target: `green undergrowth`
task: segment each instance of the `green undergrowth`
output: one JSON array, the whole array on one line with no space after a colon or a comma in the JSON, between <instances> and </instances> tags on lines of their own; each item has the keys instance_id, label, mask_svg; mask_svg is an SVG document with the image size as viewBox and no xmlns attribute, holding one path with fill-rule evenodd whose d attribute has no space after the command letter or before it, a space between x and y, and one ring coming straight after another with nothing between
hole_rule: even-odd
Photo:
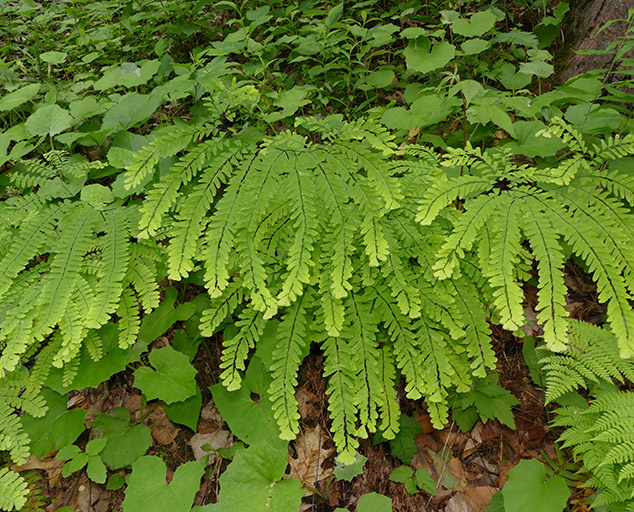
<instances>
[{"instance_id":1,"label":"green undergrowth","mask_svg":"<svg viewBox=\"0 0 634 512\"><path fill-rule=\"evenodd\" d=\"M7 468L53 452L63 463L64 477L80 472L110 490L125 488L124 512L154 510L158 500L169 510L298 510L309 484L287 476L289 445L303 431L296 396L300 367L310 352L322 354L330 433L337 452L336 469L326 488L309 488L325 507L332 480L350 481L363 471L360 439L387 442L402 464L390 477L410 494L434 495L446 483L407 466L416 450L417 421L401 413L400 385L406 399L421 400L437 430L453 421L466 432L479 420L515 427L512 409L518 400L498 386L491 325L525 337L524 285L537 286L538 349L525 342L526 361L549 401L561 404L553 422L594 492L588 500L597 510L632 511L634 453L628 428L634 345L634 190L630 79L633 11L628 16L625 35L603 52L614 56L609 69L593 70L554 87L551 48L569 9L567 4L449 2L421 7L419 2L301 3L272 2L76 1L43 3L29 2L0 2L0 170L0 451L0 509L26 509L41 498L32 479ZM159 405L186 432L196 432L204 395L199 382L211 382L212 399L237 442L231 448L207 446L208 457L176 466L154 449L149 427L122 407L99 413L86 434L86 409L67 409L68 392L100 386L119 373L129 380L150 409ZM562 510L575 482L568 464L522 461L488 510ZM564 268L572 259L596 285L596 299L607 311L599 327L568 317ZM212 477L206 461L225 458L216 503L191 508L202 479ZM360 498L357 510L391 510L391 498L371 493ZM194 360L213 356L210 346L220 354L217 374L201 377ZM166 461L176 472L168 485Z\"/></svg>"}]
</instances>

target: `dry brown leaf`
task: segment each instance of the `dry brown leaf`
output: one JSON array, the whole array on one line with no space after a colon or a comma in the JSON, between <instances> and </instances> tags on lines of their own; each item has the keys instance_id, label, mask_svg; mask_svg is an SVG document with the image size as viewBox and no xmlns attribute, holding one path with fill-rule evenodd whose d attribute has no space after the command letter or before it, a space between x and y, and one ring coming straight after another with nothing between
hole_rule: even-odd
<instances>
[{"instance_id":1,"label":"dry brown leaf","mask_svg":"<svg viewBox=\"0 0 634 512\"><path fill-rule=\"evenodd\" d=\"M179 431L178 427L167 417L162 405L158 405L145 419L145 423L152 426L152 431L151 433L154 440L161 445L168 445L172 443L178 435Z\"/></svg>"},{"instance_id":2,"label":"dry brown leaf","mask_svg":"<svg viewBox=\"0 0 634 512\"><path fill-rule=\"evenodd\" d=\"M329 467L325 469L322 466L323 461L329 457L334 453L334 447L324 449L323 445L328 438L321 433L321 427L317 425L316 429L304 431L298 438L295 443L296 457L288 460L291 468L290 477L299 479L305 484L311 487L318 487L319 482L329 479L332 474L333 468Z\"/></svg>"},{"instance_id":3,"label":"dry brown leaf","mask_svg":"<svg viewBox=\"0 0 634 512\"><path fill-rule=\"evenodd\" d=\"M65 461L54 458L51 454L49 454L40 459L32 455L27 458L25 463L19 466L14 464L10 469L13 471L20 472L30 470L42 470L46 471L50 486L53 487L58 483L61 477L61 469L65 462Z\"/></svg>"},{"instance_id":4,"label":"dry brown leaf","mask_svg":"<svg viewBox=\"0 0 634 512\"><path fill-rule=\"evenodd\" d=\"M223 423L221 416L212 401L208 401L203 407L200 414L200 418L198 424L198 433L203 434L212 433L220 429Z\"/></svg>"},{"instance_id":5,"label":"dry brown leaf","mask_svg":"<svg viewBox=\"0 0 634 512\"><path fill-rule=\"evenodd\" d=\"M489 503L493 495L499 490L494 487L486 486L480 486L467 489L465 493L466 498L473 512L486 512Z\"/></svg>"}]
</instances>

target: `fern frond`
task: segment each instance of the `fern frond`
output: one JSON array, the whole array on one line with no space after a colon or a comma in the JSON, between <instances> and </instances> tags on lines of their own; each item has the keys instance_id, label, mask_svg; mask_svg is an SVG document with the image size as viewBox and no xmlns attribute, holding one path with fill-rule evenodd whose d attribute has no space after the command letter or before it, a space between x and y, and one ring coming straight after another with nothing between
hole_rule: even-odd
<instances>
[{"instance_id":1,"label":"fern frond","mask_svg":"<svg viewBox=\"0 0 634 512\"><path fill-rule=\"evenodd\" d=\"M379 408L381 420L380 429L385 439L393 439L397 434L399 427L400 410L397 400L396 391L394 386L396 377L396 370L389 346L383 346L379 352L379 380L381 388Z\"/></svg>"},{"instance_id":2,"label":"fern frond","mask_svg":"<svg viewBox=\"0 0 634 512\"><path fill-rule=\"evenodd\" d=\"M129 241L128 222L124 210L117 209L106 214L106 232L102 239L103 246L101 264L103 274L97 284L95 291L95 298L86 314L86 325L90 328L97 328L107 322L110 316L117 308L122 288L122 280L126 273L129 261Z\"/></svg>"},{"instance_id":3,"label":"fern frond","mask_svg":"<svg viewBox=\"0 0 634 512\"><path fill-rule=\"evenodd\" d=\"M139 313L138 300L133 291L129 288L125 288L121 293L119 307L116 314L120 317L118 325L119 329L118 342L120 348L127 348L135 343L140 329L140 317Z\"/></svg>"},{"instance_id":4,"label":"fern frond","mask_svg":"<svg viewBox=\"0 0 634 512\"><path fill-rule=\"evenodd\" d=\"M83 257L89 246L96 213L93 209L79 208L72 208L59 223L63 226L60 238L54 249L50 273L43 278L42 291L39 301L42 308L34 329L36 338L40 339L47 335L54 326L61 320L72 293L79 274Z\"/></svg>"},{"instance_id":5,"label":"fern frond","mask_svg":"<svg viewBox=\"0 0 634 512\"><path fill-rule=\"evenodd\" d=\"M212 299L210 307L202 312L200 324L200 331L203 336L212 336L223 321L228 315L232 314L237 307L242 301L241 281L234 281L228 285L220 296Z\"/></svg>"},{"instance_id":6,"label":"fern frond","mask_svg":"<svg viewBox=\"0 0 634 512\"><path fill-rule=\"evenodd\" d=\"M21 510L27 501L28 489L27 482L17 473L11 471L7 468L0 468L0 509L8 511L15 509Z\"/></svg>"},{"instance_id":7,"label":"fern frond","mask_svg":"<svg viewBox=\"0 0 634 512\"><path fill-rule=\"evenodd\" d=\"M493 237L491 251L491 263L487 277L493 290L494 306L498 312L503 327L512 331L524 325L525 317L522 305L523 293L521 288L514 278L514 271L518 261L518 255L520 250L519 201L507 195L500 197L497 207L498 215L490 216L489 221L492 226Z\"/></svg>"},{"instance_id":8,"label":"fern frond","mask_svg":"<svg viewBox=\"0 0 634 512\"><path fill-rule=\"evenodd\" d=\"M242 378L240 372L245 369L245 360L247 359L249 352L255 345L263 331L265 323L261 312L255 310L250 308L245 308L239 316L239 319L235 322L238 332L234 337L223 341L223 352L221 358L220 369L223 370L220 376L223 383L230 392L240 388Z\"/></svg>"},{"instance_id":9,"label":"fern frond","mask_svg":"<svg viewBox=\"0 0 634 512\"><path fill-rule=\"evenodd\" d=\"M303 295L290 307L279 326L277 336L276 347L273 352L273 362L271 366L272 381L269 388L269 394L274 414L281 432L280 437L289 440L294 439L299 431L299 418L298 405L295 396L295 389L299 367L311 343L306 331L307 317L307 308L310 298Z\"/></svg>"},{"instance_id":10,"label":"fern frond","mask_svg":"<svg viewBox=\"0 0 634 512\"><path fill-rule=\"evenodd\" d=\"M356 434L364 438L370 433L375 432L379 406L384 408L388 414L392 412L381 387L381 375L379 365L380 351L376 337L378 327L366 304L353 292L346 301L347 316L350 320L341 336L348 341L348 346L354 358L354 367L358 369L353 375L355 404L359 417L359 425ZM386 424L388 431L390 428L389 417Z\"/></svg>"},{"instance_id":11,"label":"fern frond","mask_svg":"<svg viewBox=\"0 0 634 512\"><path fill-rule=\"evenodd\" d=\"M179 189L190 182L194 176L201 172L205 167L219 168L223 166L209 162L215 155L226 153L229 148L241 148L240 144L218 137L200 143L175 164L169 170L148 193L141 208L142 215L139 223L140 237L147 238L155 235L157 231L164 223L167 213L174 205L178 197ZM206 175L205 182L209 182L210 178ZM230 150L228 156L230 159L233 155Z\"/></svg>"},{"instance_id":12,"label":"fern frond","mask_svg":"<svg viewBox=\"0 0 634 512\"><path fill-rule=\"evenodd\" d=\"M328 379L328 386L326 392L329 396L328 407L332 420L333 440L340 455L341 463L350 464L354 462L359 442L355 439L356 409L353 391L354 387L352 375L354 371L351 364L353 357L348 343L340 337L327 337L322 343L324 354L324 377Z\"/></svg>"},{"instance_id":13,"label":"fern frond","mask_svg":"<svg viewBox=\"0 0 634 512\"><path fill-rule=\"evenodd\" d=\"M441 182L440 180L428 189L418 207L418 212L415 221L428 226L439 214L444 208L457 198L468 198L486 192L491 189L494 182L490 177L483 177L467 175Z\"/></svg>"},{"instance_id":14,"label":"fern frond","mask_svg":"<svg viewBox=\"0 0 634 512\"><path fill-rule=\"evenodd\" d=\"M440 279L446 279L451 277L458 265L460 259L465 256L466 251L470 250L480 230L496 211L498 207L499 196L494 193L487 195L481 195L469 202L466 212L459 216L455 224L453 232L447 237L446 241L437 254L437 262L433 265L434 275Z\"/></svg>"},{"instance_id":15,"label":"fern frond","mask_svg":"<svg viewBox=\"0 0 634 512\"><path fill-rule=\"evenodd\" d=\"M27 265L38 252L50 236L55 222L60 210L58 207L44 207L39 213L27 221L20 231L15 239L11 248L0 261L0 300L12 285L14 279Z\"/></svg>"},{"instance_id":16,"label":"fern frond","mask_svg":"<svg viewBox=\"0 0 634 512\"><path fill-rule=\"evenodd\" d=\"M175 128L170 129L163 135L157 137L151 142L135 154L133 161L127 164L124 184L125 188L130 189L139 185L148 174L154 171L154 167L158 163L160 159L175 155L186 148L190 143L208 136L212 130L209 126L197 127Z\"/></svg>"},{"instance_id":17,"label":"fern frond","mask_svg":"<svg viewBox=\"0 0 634 512\"><path fill-rule=\"evenodd\" d=\"M528 239L536 259L539 278L538 291L537 319L544 327L544 338L549 349L557 351L564 348L568 340L566 319L568 315L564 307L566 290L563 273L564 258L563 251L558 241L558 234L538 199L529 196L524 198L523 207L524 212L522 228Z\"/></svg>"}]
</instances>

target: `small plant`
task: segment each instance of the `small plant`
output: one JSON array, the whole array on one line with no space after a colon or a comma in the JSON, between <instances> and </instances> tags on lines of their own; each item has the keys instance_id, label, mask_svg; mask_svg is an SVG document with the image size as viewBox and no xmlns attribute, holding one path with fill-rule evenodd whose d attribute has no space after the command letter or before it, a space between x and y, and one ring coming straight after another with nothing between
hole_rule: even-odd
<instances>
[{"instance_id":1,"label":"small plant","mask_svg":"<svg viewBox=\"0 0 634 512\"><path fill-rule=\"evenodd\" d=\"M103 484L106 480L107 472L106 467L101 458L100 453L104 448L108 439L102 438L89 441L84 451L75 445L70 445L63 448L57 453L56 458L67 461L62 468L62 476L67 477L85 467L87 476L96 483Z\"/></svg>"}]
</instances>

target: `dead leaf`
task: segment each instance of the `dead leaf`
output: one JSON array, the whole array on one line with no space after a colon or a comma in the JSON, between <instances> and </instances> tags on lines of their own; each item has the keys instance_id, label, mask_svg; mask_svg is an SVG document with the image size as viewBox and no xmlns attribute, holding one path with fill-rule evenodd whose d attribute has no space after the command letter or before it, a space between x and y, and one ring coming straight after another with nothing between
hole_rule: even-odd
<instances>
[{"instance_id":1,"label":"dead leaf","mask_svg":"<svg viewBox=\"0 0 634 512\"><path fill-rule=\"evenodd\" d=\"M489 503L493 495L499 490L494 487L488 486L480 486L467 489L465 492L466 499L470 506L472 512L486 512Z\"/></svg>"},{"instance_id":2,"label":"dead leaf","mask_svg":"<svg viewBox=\"0 0 634 512\"><path fill-rule=\"evenodd\" d=\"M14 464L10 468L12 471L19 472L30 470L42 470L46 471L50 487L54 487L59 481L61 477L61 469L65 462L65 461L54 458L51 454L49 454L40 459L32 455L27 458L25 463L18 466Z\"/></svg>"},{"instance_id":3,"label":"dead leaf","mask_svg":"<svg viewBox=\"0 0 634 512\"><path fill-rule=\"evenodd\" d=\"M180 430L176 426L167 416L162 405L159 405L146 417L145 422L148 426L152 425L152 431L151 433L154 440L161 445L169 445L175 440Z\"/></svg>"},{"instance_id":4,"label":"dead leaf","mask_svg":"<svg viewBox=\"0 0 634 512\"><path fill-rule=\"evenodd\" d=\"M464 493L457 493L448 501L445 507L444 512L473 512L469 505L466 497Z\"/></svg>"},{"instance_id":5,"label":"dead leaf","mask_svg":"<svg viewBox=\"0 0 634 512\"><path fill-rule=\"evenodd\" d=\"M425 434L429 434L435 430L431 423L431 420L429 415L428 414L424 414L417 418L417 421L423 430Z\"/></svg>"},{"instance_id":6,"label":"dead leaf","mask_svg":"<svg viewBox=\"0 0 634 512\"><path fill-rule=\"evenodd\" d=\"M291 468L290 477L299 479L308 486L318 488L319 482L329 479L332 473L334 467L322 468L322 463L335 452L335 447L324 448L324 443L329 439L321 433L321 427L318 425L315 429L304 431L298 438L295 443L296 457L288 460Z\"/></svg>"},{"instance_id":7,"label":"dead leaf","mask_svg":"<svg viewBox=\"0 0 634 512\"><path fill-rule=\"evenodd\" d=\"M231 434L225 430L218 430L214 433L196 434L188 441L192 449L194 456L197 461L208 455L209 456L208 465L214 464L219 456L217 450L221 448L230 448L232 444L231 439ZM205 445L209 445L211 449L207 450L202 448Z\"/></svg>"},{"instance_id":8,"label":"dead leaf","mask_svg":"<svg viewBox=\"0 0 634 512\"><path fill-rule=\"evenodd\" d=\"M223 423L221 416L212 401L208 401L202 408L198 425L198 433L203 434L211 433L215 432L221 428Z\"/></svg>"}]
</instances>

